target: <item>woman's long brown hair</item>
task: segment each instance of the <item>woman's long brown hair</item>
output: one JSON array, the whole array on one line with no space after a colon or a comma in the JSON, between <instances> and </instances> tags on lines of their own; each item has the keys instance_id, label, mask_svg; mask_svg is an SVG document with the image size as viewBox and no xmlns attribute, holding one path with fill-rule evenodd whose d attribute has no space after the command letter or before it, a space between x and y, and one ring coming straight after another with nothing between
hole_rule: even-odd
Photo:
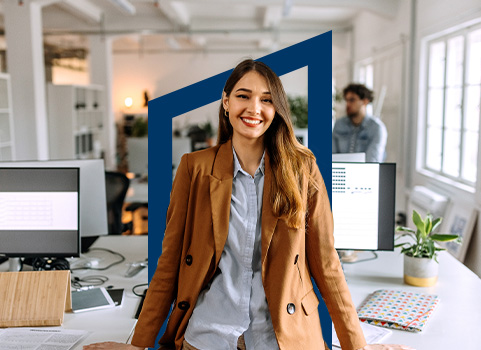
<instances>
[{"instance_id":1,"label":"woman's long brown hair","mask_svg":"<svg viewBox=\"0 0 481 350\"><path fill-rule=\"evenodd\" d=\"M287 97L279 77L264 63L248 59L237 65L226 82L224 92L226 96L230 95L236 83L248 72L255 71L265 78L271 94L272 101L276 111L274 119L264 136L264 143L270 159L270 164L273 174L273 180L270 185L272 196L270 200L275 215L286 219L288 226L299 229L307 209L302 199L302 184L305 178L317 189L319 184L314 183L310 175L310 162L315 160L313 153L306 147L299 143L295 136L290 116L290 111ZM225 116L225 111L221 101L219 112L218 145L227 142L233 136L233 129L229 121Z\"/></svg>"}]
</instances>

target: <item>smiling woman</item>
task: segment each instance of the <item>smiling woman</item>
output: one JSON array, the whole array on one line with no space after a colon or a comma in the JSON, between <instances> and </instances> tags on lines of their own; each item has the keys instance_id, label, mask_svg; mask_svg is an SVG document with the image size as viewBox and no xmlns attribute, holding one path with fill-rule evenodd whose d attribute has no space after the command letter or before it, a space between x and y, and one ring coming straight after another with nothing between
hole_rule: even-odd
<instances>
[{"instance_id":1,"label":"smiling woman","mask_svg":"<svg viewBox=\"0 0 481 350\"><path fill-rule=\"evenodd\" d=\"M287 98L278 76L265 64L247 59L236 67L226 82L219 111L218 146L184 155L177 170L172 189L162 250L156 271L151 281L132 341L132 345L107 343L90 345L84 349L140 349L154 346L156 337L173 304L165 332L160 341L161 349L192 350L254 349L258 350L329 349L323 339L317 307L319 302L313 288L311 277L315 280L326 303L343 349L410 349L397 346L366 345L334 245L332 216L326 188L312 152L297 141L290 118Z\"/></svg>"},{"instance_id":2,"label":"smiling woman","mask_svg":"<svg viewBox=\"0 0 481 350\"><path fill-rule=\"evenodd\" d=\"M264 134L271 124L275 115L275 109L271 99L271 95L266 80L258 73L253 71L244 75L237 83L234 87L233 91L228 95L224 93L223 100L223 106L227 117L233 129L232 141L234 149L238 150L242 149L241 144L247 144L258 149L261 157L264 150ZM252 166L248 166L241 161L241 166L253 176L258 165L259 155L253 158Z\"/></svg>"}]
</instances>

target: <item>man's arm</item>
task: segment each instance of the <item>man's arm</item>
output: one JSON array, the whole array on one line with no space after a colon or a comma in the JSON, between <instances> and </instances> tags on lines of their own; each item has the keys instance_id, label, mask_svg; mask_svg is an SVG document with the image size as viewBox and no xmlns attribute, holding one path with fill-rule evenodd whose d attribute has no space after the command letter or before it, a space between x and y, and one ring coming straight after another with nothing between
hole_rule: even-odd
<instances>
[{"instance_id":1,"label":"man's arm","mask_svg":"<svg viewBox=\"0 0 481 350\"><path fill-rule=\"evenodd\" d=\"M387 135L388 137L387 131L383 123L379 119L377 123L373 124L373 130L371 134L372 138L366 150L366 162L384 162L385 151L387 140Z\"/></svg>"}]
</instances>

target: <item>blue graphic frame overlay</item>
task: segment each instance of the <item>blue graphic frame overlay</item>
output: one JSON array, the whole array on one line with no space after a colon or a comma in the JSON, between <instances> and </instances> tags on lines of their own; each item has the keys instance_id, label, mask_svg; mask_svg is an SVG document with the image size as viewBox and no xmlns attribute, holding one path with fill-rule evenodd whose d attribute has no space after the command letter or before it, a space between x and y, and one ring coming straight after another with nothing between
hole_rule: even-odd
<instances>
[{"instance_id":1,"label":"blue graphic frame overlay","mask_svg":"<svg viewBox=\"0 0 481 350\"><path fill-rule=\"evenodd\" d=\"M222 73L150 101L148 106L149 128L149 153L148 157L149 171L149 225L148 246L149 266L148 273L150 281L155 271L158 259L161 253L166 221L166 215L170 199L170 193L172 185L172 118L219 100L225 83L232 70ZM324 180L331 201L332 175L331 168L332 160L332 32L327 32L258 59L266 64L279 76L283 75L304 67L308 67L308 133L309 147L316 157L318 165ZM316 286L314 287L320 301L319 311L324 339L328 345L332 347L331 321L325 305ZM164 334L166 323L165 322L159 334Z\"/></svg>"}]
</instances>

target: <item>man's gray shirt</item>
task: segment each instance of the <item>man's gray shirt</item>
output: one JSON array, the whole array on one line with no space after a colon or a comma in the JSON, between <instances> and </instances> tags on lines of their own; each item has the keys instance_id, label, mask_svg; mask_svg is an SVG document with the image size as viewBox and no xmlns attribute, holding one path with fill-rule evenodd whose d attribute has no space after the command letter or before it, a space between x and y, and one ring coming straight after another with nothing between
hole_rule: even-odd
<instances>
[{"instance_id":1,"label":"man's gray shirt","mask_svg":"<svg viewBox=\"0 0 481 350\"><path fill-rule=\"evenodd\" d=\"M332 153L357 153L364 152L366 155L366 162L382 162L385 158L385 150L387 138L387 131L385 126L380 119L369 116L365 117L360 125L356 126L351 122L350 118L346 116L336 121L332 133Z\"/></svg>"}]
</instances>

